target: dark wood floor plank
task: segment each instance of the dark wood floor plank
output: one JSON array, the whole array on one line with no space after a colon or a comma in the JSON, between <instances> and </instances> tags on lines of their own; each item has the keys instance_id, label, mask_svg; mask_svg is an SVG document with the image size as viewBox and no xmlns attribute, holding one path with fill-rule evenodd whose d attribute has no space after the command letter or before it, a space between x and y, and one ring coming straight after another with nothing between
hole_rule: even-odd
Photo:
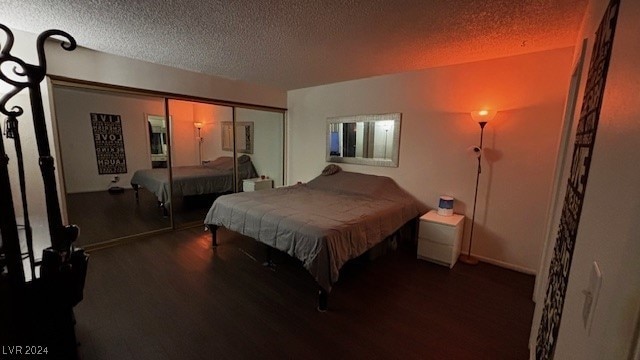
<instances>
[{"instance_id":1,"label":"dark wood floor plank","mask_svg":"<svg viewBox=\"0 0 640 360\"><path fill-rule=\"evenodd\" d=\"M66 199L69 223L77 225L82 229L76 245L83 246L100 243L119 238L135 235L171 227L171 219L163 215L162 211L154 194L144 189L139 189L139 197L136 201L133 189L126 189L123 193L111 194L107 191L88 192L67 194ZM173 219L177 228L202 223L208 210L218 194L205 195L173 199Z\"/></svg>"},{"instance_id":2,"label":"dark wood floor plank","mask_svg":"<svg viewBox=\"0 0 640 360\"><path fill-rule=\"evenodd\" d=\"M81 231L76 244L83 246L103 242L117 238L133 235L170 227L170 219L162 216L162 212L157 205L157 199L149 192L140 190L140 199L136 202L133 190L128 189L119 194L111 194L107 191L91 192L67 194L66 199L69 223L80 226Z\"/></svg>"},{"instance_id":3,"label":"dark wood floor plank","mask_svg":"<svg viewBox=\"0 0 640 360\"><path fill-rule=\"evenodd\" d=\"M338 358L361 359L528 359L527 343L533 310L531 298L533 277L484 264L475 267L459 264L453 270L415 259L415 249L401 249L369 262L348 264L330 296L330 312L316 312L316 286L311 277L296 261L283 254L275 253L276 271L263 267L264 247L250 239L222 230L220 234L220 245L213 251L210 246L210 235L198 227L160 235L92 252L84 300L76 307L77 331L82 359L197 359L292 358L317 359Z\"/></svg>"}]
</instances>

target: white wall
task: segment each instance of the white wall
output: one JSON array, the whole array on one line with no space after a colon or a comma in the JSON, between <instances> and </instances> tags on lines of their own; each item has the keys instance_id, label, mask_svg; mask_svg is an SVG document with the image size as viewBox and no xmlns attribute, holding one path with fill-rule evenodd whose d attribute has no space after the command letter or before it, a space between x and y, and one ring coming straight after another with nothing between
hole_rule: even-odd
<instances>
[{"instance_id":1,"label":"white wall","mask_svg":"<svg viewBox=\"0 0 640 360\"><path fill-rule=\"evenodd\" d=\"M229 107L189 101L173 100L169 100L169 110L172 120L172 166L189 166L198 164L198 133L193 122L202 122L202 127L199 135L203 138L202 147L202 161L213 160L221 156L233 157L233 151L222 151L221 140L221 126L222 122L227 121L231 122L233 118L233 109Z\"/></svg>"},{"instance_id":2,"label":"white wall","mask_svg":"<svg viewBox=\"0 0 640 360\"><path fill-rule=\"evenodd\" d=\"M64 51L54 42L48 42L46 48L48 63L48 74L89 81L171 93L213 99L276 107L286 107L286 95L284 91L254 84L207 75L104 53L80 47L71 52Z\"/></svg>"},{"instance_id":3,"label":"white wall","mask_svg":"<svg viewBox=\"0 0 640 360\"><path fill-rule=\"evenodd\" d=\"M231 122L233 119L233 111L232 107L214 105L199 103L194 103L194 120L201 121L203 124L201 135L203 139L202 148L202 160L214 160L221 156L233 156L233 151L222 151L222 135L221 130L222 126L222 122Z\"/></svg>"},{"instance_id":4,"label":"white wall","mask_svg":"<svg viewBox=\"0 0 640 360\"><path fill-rule=\"evenodd\" d=\"M194 125L194 102L171 100L169 102L169 113L171 118L170 125L171 149L171 155L172 167L198 165L198 155L197 130Z\"/></svg>"},{"instance_id":5,"label":"white wall","mask_svg":"<svg viewBox=\"0 0 640 360\"><path fill-rule=\"evenodd\" d=\"M121 119L127 166L127 174L117 174L120 178L118 186L130 188L130 180L136 170L150 168L150 154L146 114L164 115L164 100L159 98L136 96L128 94L120 94L68 88L56 86L54 90L54 97L56 113L60 142L60 153L67 192L72 193L98 191L104 191L108 189L115 174L109 174L99 175L98 170L93 135L90 117L90 113L99 113L120 115Z\"/></svg>"},{"instance_id":6,"label":"white wall","mask_svg":"<svg viewBox=\"0 0 640 360\"><path fill-rule=\"evenodd\" d=\"M638 165L638 145L640 141L640 112L638 105L640 90L640 73L637 66L640 49L637 45L640 39L640 3L622 0L594 150L579 227L555 354L555 359L630 359L638 329L640 309L640 205L640 169ZM591 0L577 41L588 38L587 52L576 118L579 114L595 34L608 3L601 0ZM582 326L582 309L585 297L582 292L588 285L590 268L593 261L597 261L603 274L602 286L595 311L590 335ZM538 301L532 327L533 342L537 333L543 301ZM569 161L572 155L570 151L562 161ZM570 133L575 132L576 120Z\"/></svg>"},{"instance_id":7,"label":"white wall","mask_svg":"<svg viewBox=\"0 0 640 360\"><path fill-rule=\"evenodd\" d=\"M552 51L365 79L290 91L288 95L288 184L309 180L318 175L325 165L326 118L335 116L402 112L399 168L388 168L340 164L346 170L389 176L431 208L436 208L439 195L448 194L456 198L455 211L470 216L475 182L476 162L466 149L479 143L479 126L471 120L470 111L484 107L490 107L500 111L494 121L485 128L485 148L487 152L480 184L472 253L495 263L532 273L537 269L545 233L546 218L564 102L569 83L572 47ZM470 220L467 218L465 235L467 239Z\"/></svg>"}]
</instances>

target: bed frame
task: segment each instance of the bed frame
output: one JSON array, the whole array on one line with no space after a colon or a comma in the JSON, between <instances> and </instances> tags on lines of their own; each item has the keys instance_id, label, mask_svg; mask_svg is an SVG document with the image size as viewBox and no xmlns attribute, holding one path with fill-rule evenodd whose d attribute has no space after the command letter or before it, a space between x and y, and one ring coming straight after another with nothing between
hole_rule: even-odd
<instances>
[{"instance_id":1,"label":"bed frame","mask_svg":"<svg viewBox=\"0 0 640 360\"><path fill-rule=\"evenodd\" d=\"M162 211L163 218L164 217L168 217L169 213L167 207L166 207L164 202L158 200L158 206ZM140 186L139 184L135 184L131 183L132 187L134 191L136 203L139 203L139 192Z\"/></svg>"},{"instance_id":2,"label":"bed frame","mask_svg":"<svg viewBox=\"0 0 640 360\"><path fill-rule=\"evenodd\" d=\"M410 220L392 234L386 238L377 245L367 251L365 254L369 253L369 259L374 259L386 253L388 248L395 249L399 243L407 243L413 247L417 247L418 236L419 216ZM328 303L329 293L318 285L318 291L317 310L325 313L328 309ZM207 224L206 226L209 230L211 234L212 246L213 251L218 247L217 236L217 230L222 226ZM266 258L266 265L272 265L271 255L273 248L265 244L268 248Z\"/></svg>"}]
</instances>

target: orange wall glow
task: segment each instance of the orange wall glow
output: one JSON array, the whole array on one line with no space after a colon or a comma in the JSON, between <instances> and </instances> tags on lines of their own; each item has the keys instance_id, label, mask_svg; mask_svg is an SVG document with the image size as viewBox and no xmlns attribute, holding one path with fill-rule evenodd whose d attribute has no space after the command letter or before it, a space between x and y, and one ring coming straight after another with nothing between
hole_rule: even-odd
<instances>
[{"instance_id":1,"label":"orange wall glow","mask_svg":"<svg viewBox=\"0 0 640 360\"><path fill-rule=\"evenodd\" d=\"M480 128L470 115L471 110L498 110L497 116L484 128L484 150L482 174L480 181L472 252L494 263L533 273L537 269L545 233L547 213L565 100L568 88L573 47L550 51L371 78L297 90L288 92L289 124L289 184L308 180L318 175L325 165L325 129L327 117L348 115L402 112L399 168L386 168L340 164L345 170L390 176L430 208L436 208L439 196L445 194L456 198L454 211L471 216L477 162L467 148L479 144ZM465 231L465 247L469 233Z\"/></svg>"}]
</instances>

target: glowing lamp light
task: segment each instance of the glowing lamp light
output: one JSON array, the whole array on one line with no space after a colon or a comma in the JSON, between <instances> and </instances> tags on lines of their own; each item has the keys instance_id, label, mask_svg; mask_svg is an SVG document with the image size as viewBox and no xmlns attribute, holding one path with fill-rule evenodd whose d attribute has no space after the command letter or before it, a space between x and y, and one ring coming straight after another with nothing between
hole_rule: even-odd
<instances>
[{"instance_id":1,"label":"glowing lamp light","mask_svg":"<svg viewBox=\"0 0 640 360\"><path fill-rule=\"evenodd\" d=\"M473 235L475 220L476 207L478 191L479 179L481 172L481 162L483 150L483 132L485 125L495 117L497 111L482 109L483 110L472 111L471 116L480 126L481 130L480 137L480 145L471 147L476 154L477 158L477 163L476 180L472 214L471 225L467 254L460 254L459 260L464 263L471 265L475 265L479 262L477 258L471 254Z\"/></svg>"},{"instance_id":2,"label":"glowing lamp light","mask_svg":"<svg viewBox=\"0 0 640 360\"><path fill-rule=\"evenodd\" d=\"M204 140L201 136L201 129L204 123L200 122L194 122L194 125L197 130L198 150L198 163L202 165L202 144Z\"/></svg>"},{"instance_id":3,"label":"glowing lamp light","mask_svg":"<svg viewBox=\"0 0 640 360\"><path fill-rule=\"evenodd\" d=\"M482 128L486 123L492 121L495 116L497 113L497 111L491 110L484 109L480 110L472 111L471 114L472 119L480 124Z\"/></svg>"}]
</instances>

